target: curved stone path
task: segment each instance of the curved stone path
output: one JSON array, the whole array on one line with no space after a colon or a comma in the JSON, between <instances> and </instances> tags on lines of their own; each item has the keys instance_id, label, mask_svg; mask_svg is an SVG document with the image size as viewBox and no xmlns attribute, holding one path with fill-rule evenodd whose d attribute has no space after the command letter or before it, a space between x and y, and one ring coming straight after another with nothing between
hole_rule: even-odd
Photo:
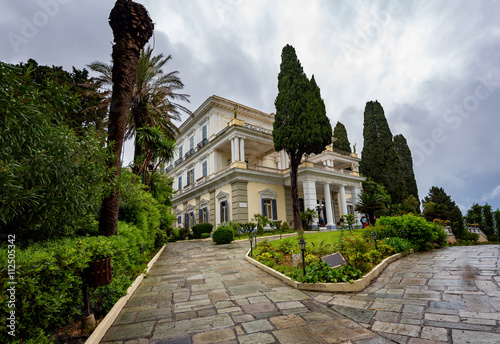
<instances>
[{"instance_id":1,"label":"curved stone path","mask_svg":"<svg viewBox=\"0 0 500 344\"><path fill-rule=\"evenodd\" d=\"M368 287L360 293L338 294L299 291L245 261L244 256L249 246L248 241L237 241L227 245L216 246L209 239L185 242L169 243L143 283L132 296L101 342L107 344L132 344L285 343L381 343L500 343L500 276L500 246L453 247L406 257L392 264Z\"/></svg>"}]
</instances>

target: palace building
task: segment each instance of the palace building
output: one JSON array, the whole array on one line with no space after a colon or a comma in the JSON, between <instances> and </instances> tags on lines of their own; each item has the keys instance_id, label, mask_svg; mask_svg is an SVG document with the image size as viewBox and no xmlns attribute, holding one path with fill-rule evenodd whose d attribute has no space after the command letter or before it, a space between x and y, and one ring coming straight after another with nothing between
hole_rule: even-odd
<instances>
[{"instance_id":1,"label":"palace building","mask_svg":"<svg viewBox=\"0 0 500 344\"><path fill-rule=\"evenodd\" d=\"M191 228L194 224L204 222L212 223L215 228L218 224L231 221L243 223L250 222L255 214L263 214L271 220L286 221L292 228L293 224L289 163L287 154L283 151L275 152L272 135L274 116L217 96L211 96L180 127L176 141L177 149L174 157L167 165L167 174L174 179L173 211L177 218L177 227ZM334 150L329 145L321 154L305 156L298 172L298 181L301 210L309 208L319 210L327 229L335 229L342 215L355 212L353 206L357 197L361 190L361 182L366 179L359 175L358 168L360 159L354 154ZM318 221L314 221L313 228L318 228Z\"/></svg>"}]
</instances>

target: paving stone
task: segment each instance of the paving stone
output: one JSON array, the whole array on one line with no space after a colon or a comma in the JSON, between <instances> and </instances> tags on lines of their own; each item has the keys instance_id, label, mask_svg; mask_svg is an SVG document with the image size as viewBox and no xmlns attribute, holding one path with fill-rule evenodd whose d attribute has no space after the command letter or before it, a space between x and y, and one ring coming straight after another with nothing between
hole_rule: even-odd
<instances>
[{"instance_id":1,"label":"paving stone","mask_svg":"<svg viewBox=\"0 0 500 344\"><path fill-rule=\"evenodd\" d=\"M426 284L427 283L427 279L423 278L403 278L400 283L400 285L407 285L422 286Z\"/></svg>"},{"instance_id":2,"label":"paving stone","mask_svg":"<svg viewBox=\"0 0 500 344\"><path fill-rule=\"evenodd\" d=\"M237 286L228 287L229 291L230 291L231 295L239 295L250 294L262 291L268 290L268 287L261 283L254 283L252 284L248 284Z\"/></svg>"},{"instance_id":3,"label":"paving stone","mask_svg":"<svg viewBox=\"0 0 500 344\"><path fill-rule=\"evenodd\" d=\"M232 315L232 319L235 323L239 323L251 321L255 319L252 315L248 314L244 314L242 315Z\"/></svg>"},{"instance_id":4,"label":"paving stone","mask_svg":"<svg viewBox=\"0 0 500 344\"><path fill-rule=\"evenodd\" d=\"M382 311L377 311L375 317L373 317L375 320L387 322L398 322L399 318L399 314L398 312ZM368 322L365 323L369 323L369 320Z\"/></svg>"},{"instance_id":5,"label":"paving stone","mask_svg":"<svg viewBox=\"0 0 500 344\"><path fill-rule=\"evenodd\" d=\"M306 344L322 343L317 339L316 339L312 332L308 328L304 327L296 327L292 328L277 330L272 332L274 336L278 339L279 343L288 344L301 344L308 343Z\"/></svg>"},{"instance_id":6,"label":"paving stone","mask_svg":"<svg viewBox=\"0 0 500 344\"><path fill-rule=\"evenodd\" d=\"M241 335L243 336L238 336L238 340L240 344L268 344L275 343L275 340L272 335L271 335L267 333L251 333L253 334Z\"/></svg>"},{"instance_id":7,"label":"paving stone","mask_svg":"<svg viewBox=\"0 0 500 344\"><path fill-rule=\"evenodd\" d=\"M328 321L334 319L340 318L340 316L339 315L335 313L335 316L331 317L333 316L328 315L323 312L309 312L307 313L301 314L301 317L307 321L309 323L321 322Z\"/></svg>"},{"instance_id":8,"label":"paving stone","mask_svg":"<svg viewBox=\"0 0 500 344\"><path fill-rule=\"evenodd\" d=\"M251 304L243 305L241 307L244 312L248 314L253 314L262 313L273 312L278 310L276 306L273 303L269 302L263 302L259 303L255 303Z\"/></svg>"},{"instance_id":9,"label":"paving stone","mask_svg":"<svg viewBox=\"0 0 500 344\"><path fill-rule=\"evenodd\" d=\"M159 309L147 310L138 312L135 321L137 323L150 320L157 320L167 318L172 318L172 313L170 309L171 308L157 308Z\"/></svg>"},{"instance_id":10,"label":"paving stone","mask_svg":"<svg viewBox=\"0 0 500 344\"><path fill-rule=\"evenodd\" d=\"M211 330L222 329L234 325L234 324L229 315L225 314L205 317L188 320L185 320L158 324L153 333L153 339L169 339L188 335L188 334Z\"/></svg>"},{"instance_id":11,"label":"paving stone","mask_svg":"<svg viewBox=\"0 0 500 344\"><path fill-rule=\"evenodd\" d=\"M477 331L472 331L452 330L452 339L454 344L471 343L492 344L496 344L500 343L500 334L498 333L481 332Z\"/></svg>"},{"instance_id":12,"label":"paving stone","mask_svg":"<svg viewBox=\"0 0 500 344\"><path fill-rule=\"evenodd\" d=\"M394 344L394 341L392 341L383 337L379 336L374 336L376 337L373 337L362 339L357 340L352 342L352 343L359 344Z\"/></svg>"},{"instance_id":13,"label":"paving stone","mask_svg":"<svg viewBox=\"0 0 500 344\"><path fill-rule=\"evenodd\" d=\"M388 323L379 321L375 321L372 326L372 330L378 332L384 332L402 335L414 337L418 337L418 334L420 330L420 327L415 325L410 325L394 323Z\"/></svg>"},{"instance_id":14,"label":"paving stone","mask_svg":"<svg viewBox=\"0 0 500 344\"><path fill-rule=\"evenodd\" d=\"M424 326L422 329L420 336L421 338L436 341L440 341L447 342L448 340L448 330L443 328L432 327Z\"/></svg>"},{"instance_id":15,"label":"paving stone","mask_svg":"<svg viewBox=\"0 0 500 344\"><path fill-rule=\"evenodd\" d=\"M215 309L211 308L205 308L207 309L203 309L197 310L197 312L198 316L203 317L217 314L217 311Z\"/></svg>"},{"instance_id":16,"label":"paving stone","mask_svg":"<svg viewBox=\"0 0 500 344\"><path fill-rule=\"evenodd\" d=\"M485 331L485 332L494 330L493 329L493 327L488 326L484 325L480 325L461 323L446 322L434 321L428 321L430 320L426 321L426 325L437 327L447 328L452 329L468 330L479 331Z\"/></svg>"},{"instance_id":17,"label":"paving stone","mask_svg":"<svg viewBox=\"0 0 500 344\"><path fill-rule=\"evenodd\" d=\"M350 307L336 305L332 305L331 308L340 313L352 319L352 320L364 323L370 323L371 320L374 316L376 312L375 310L369 310Z\"/></svg>"},{"instance_id":18,"label":"paving stone","mask_svg":"<svg viewBox=\"0 0 500 344\"><path fill-rule=\"evenodd\" d=\"M254 297L249 297L248 300L249 303L257 303L266 302L270 301L268 297L264 296L256 296Z\"/></svg>"},{"instance_id":19,"label":"paving stone","mask_svg":"<svg viewBox=\"0 0 500 344\"><path fill-rule=\"evenodd\" d=\"M288 302L282 302L276 303L276 306L281 310L295 309L304 307L304 305L298 301L290 301Z\"/></svg>"},{"instance_id":20,"label":"paving stone","mask_svg":"<svg viewBox=\"0 0 500 344\"><path fill-rule=\"evenodd\" d=\"M122 311L118 316L113 324L117 325L122 324L132 323L137 313L135 312L124 312Z\"/></svg>"},{"instance_id":21,"label":"paving stone","mask_svg":"<svg viewBox=\"0 0 500 344\"><path fill-rule=\"evenodd\" d=\"M457 309L437 308L432 308L430 307L425 310L427 314L428 313L444 314L453 315L457 315L459 314L459 310Z\"/></svg>"},{"instance_id":22,"label":"paving stone","mask_svg":"<svg viewBox=\"0 0 500 344\"><path fill-rule=\"evenodd\" d=\"M189 311L187 312L183 312L175 313L174 317L176 321L184 320L189 319L197 318L198 314L197 315L196 311Z\"/></svg>"},{"instance_id":23,"label":"paving stone","mask_svg":"<svg viewBox=\"0 0 500 344\"><path fill-rule=\"evenodd\" d=\"M273 328L273 327L269 322L268 320L254 320L256 321L245 322L241 324L247 333L262 332L266 331L274 329Z\"/></svg>"},{"instance_id":24,"label":"paving stone","mask_svg":"<svg viewBox=\"0 0 500 344\"><path fill-rule=\"evenodd\" d=\"M425 320L430 321L435 321L454 322L459 322L459 320L458 316L448 315L438 314L426 313L424 317Z\"/></svg>"},{"instance_id":25,"label":"paving stone","mask_svg":"<svg viewBox=\"0 0 500 344\"><path fill-rule=\"evenodd\" d=\"M424 307L423 306L419 306L407 304L406 303L403 307L402 312L405 313L409 313L422 314Z\"/></svg>"},{"instance_id":26,"label":"paving stone","mask_svg":"<svg viewBox=\"0 0 500 344\"><path fill-rule=\"evenodd\" d=\"M338 341L353 340L360 339L360 338L373 336L372 332L355 323L355 322L349 319L340 319L336 320L320 323L311 324L307 326L310 330L329 343L337 343Z\"/></svg>"},{"instance_id":27,"label":"paving stone","mask_svg":"<svg viewBox=\"0 0 500 344\"><path fill-rule=\"evenodd\" d=\"M449 343L446 341L437 341L424 339L418 338L410 338L408 342L406 343L411 344L444 344Z\"/></svg>"},{"instance_id":28,"label":"paving stone","mask_svg":"<svg viewBox=\"0 0 500 344\"><path fill-rule=\"evenodd\" d=\"M343 298L334 297L329 303L331 305L336 305L349 307L356 308L366 308L366 305L367 307L369 303L368 301L354 300Z\"/></svg>"},{"instance_id":29,"label":"paving stone","mask_svg":"<svg viewBox=\"0 0 500 344\"><path fill-rule=\"evenodd\" d=\"M429 307L433 308L437 308L456 309L464 309L465 307L462 303L458 302L437 301L436 301L430 301L429 303Z\"/></svg>"},{"instance_id":30,"label":"paving stone","mask_svg":"<svg viewBox=\"0 0 500 344\"><path fill-rule=\"evenodd\" d=\"M370 307L370 309L380 310L384 310L389 311L398 312L401 310L402 306L401 304L387 302L379 300L376 300Z\"/></svg>"},{"instance_id":31,"label":"paving stone","mask_svg":"<svg viewBox=\"0 0 500 344\"><path fill-rule=\"evenodd\" d=\"M301 316L294 314L290 314L292 315L287 315L276 317L275 317L269 319L272 324L278 329L280 329L305 325L307 323Z\"/></svg>"},{"instance_id":32,"label":"paving stone","mask_svg":"<svg viewBox=\"0 0 500 344\"><path fill-rule=\"evenodd\" d=\"M234 333L233 329L224 329L212 331L196 334L193 337L193 344L200 344L223 343L237 338Z\"/></svg>"},{"instance_id":33,"label":"paving stone","mask_svg":"<svg viewBox=\"0 0 500 344\"><path fill-rule=\"evenodd\" d=\"M319 302L326 303L327 303L333 299L331 298L333 298L331 294L321 294L317 296L314 299Z\"/></svg>"},{"instance_id":34,"label":"paving stone","mask_svg":"<svg viewBox=\"0 0 500 344\"><path fill-rule=\"evenodd\" d=\"M189 337L185 337L181 338L176 338L174 339L157 342L154 344L192 344L191 338Z\"/></svg>"},{"instance_id":35,"label":"paving stone","mask_svg":"<svg viewBox=\"0 0 500 344\"><path fill-rule=\"evenodd\" d=\"M307 295L300 291L295 289L291 289L291 290L282 291L270 292L265 293L267 297L273 301L273 302L277 302L292 301L310 299Z\"/></svg>"},{"instance_id":36,"label":"paving stone","mask_svg":"<svg viewBox=\"0 0 500 344\"><path fill-rule=\"evenodd\" d=\"M104 341L121 340L132 339L140 337L146 337L150 336L154 325L153 321L145 322L134 324L111 326L104 336L102 340Z\"/></svg>"}]
</instances>

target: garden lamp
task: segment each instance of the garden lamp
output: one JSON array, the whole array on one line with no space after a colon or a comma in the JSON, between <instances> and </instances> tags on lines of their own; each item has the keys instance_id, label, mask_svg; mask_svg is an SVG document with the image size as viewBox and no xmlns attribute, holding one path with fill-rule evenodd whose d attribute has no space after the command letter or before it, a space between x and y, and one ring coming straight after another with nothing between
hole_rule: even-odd
<instances>
[{"instance_id":1,"label":"garden lamp","mask_svg":"<svg viewBox=\"0 0 500 344\"><path fill-rule=\"evenodd\" d=\"M372 236L375 243L375 247L378 251L377 242L377 234L374 232L372 232Z\"/></svg>"},{"instance_id":2,"label":"garden lamp","mask_svg":"<svg viewBox=\"0 0 500 344\"><path fill-rule=\"evenodd\" d=\"M306 243L304 239L302 237L299 241L299 249L301 250L302 256L303 273L304 277L306 273L305 268L305 258L304 254L306 246Z\"/></svg>"},{"instance_id":3,"label":"garden lamp","mask_svg":"<svg viewBox=\"0 0 500 344\"><path fill-rule=\"evenodd\" d=\"M253 237L250 233L249 240L251 247L251 249L250 256L253 257Z\"/></svg>"}]
</instances>

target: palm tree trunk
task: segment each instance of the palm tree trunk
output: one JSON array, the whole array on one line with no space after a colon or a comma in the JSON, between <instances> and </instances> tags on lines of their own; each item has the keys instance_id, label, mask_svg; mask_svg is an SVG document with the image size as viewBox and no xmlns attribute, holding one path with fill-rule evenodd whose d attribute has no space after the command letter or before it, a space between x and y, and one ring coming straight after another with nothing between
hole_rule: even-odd
<instances>
[{"instance_id":1,"label":"palm tree trunk","mask_svg":"<svg viewBox=\"0 0 500 344\"><path fill-rule=\"evenodd\" d=\"M136 133L137 133L137 129L143 128L150 124L148 121L147 111L147 107L145 102L140 101L134 105L131 112L133 117ZM137 138L137 134L136 135L134 145L134 156L132 172L137 175L139 175L140 165L139 157L144 154L144 150L142 146L138 143Z\"/></svg>"},{"instance_id":2,"label":"palm tree trunk","mask_svg":"<svg viewBox=\"0 0 500 344\"><path fill-rule=\"evenodd\" d=\"M153 29L152 21L143 5L127 0L117 0L110 14L109 22L113 32L115 42L112 55L113 61L113 69L112 73L113 85L108 128L108 136L107 141L108 145L113 144L113 157L109 163L109 167L114 168L113 180L121 174L121 163L120 158L123 144L128 112L129 112L136 78L138 61L140 55L140 51L152 35ZM99 234L107 236L116 235L117 230L119 203L119 191L118 186L112 194L104 199L102 204L99 225Z\"/></svg>"}]
</instances>

